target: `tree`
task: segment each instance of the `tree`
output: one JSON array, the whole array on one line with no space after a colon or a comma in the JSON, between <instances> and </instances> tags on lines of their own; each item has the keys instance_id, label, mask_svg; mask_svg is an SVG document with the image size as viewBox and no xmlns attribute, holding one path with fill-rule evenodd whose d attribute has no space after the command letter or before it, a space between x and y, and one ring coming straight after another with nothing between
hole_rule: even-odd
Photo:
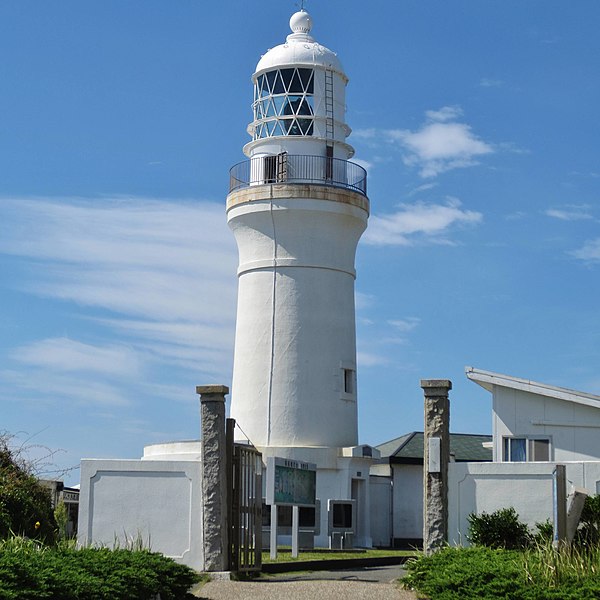
<instances>
[{"instance_id":1,"label":"tree","mask_svg":"<svg viewBox=\"0 0 600 600\"><path fill-rule=\"evenodd\" d=\"M0 539L5 539L13 534L25 536L51 544L55 539L57 526L54 517L49 490L42 485L33 473L31 465L22 455L22 449L13 449L10 443L13 437L6 433L0 433Z\"/></svg>"}]
</instances>

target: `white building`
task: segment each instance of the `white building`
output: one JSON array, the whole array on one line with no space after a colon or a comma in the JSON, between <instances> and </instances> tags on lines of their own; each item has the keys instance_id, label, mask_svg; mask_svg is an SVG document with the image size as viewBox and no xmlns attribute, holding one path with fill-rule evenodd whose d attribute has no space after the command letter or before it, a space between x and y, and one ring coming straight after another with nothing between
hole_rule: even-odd
<instances>
[{"instance_id":1,"label":"white building","mask_svg":"<svg viewBox=\"0 0 600 600\"><path fill-rule=\"evenodd\" d=\"M553 472L558 463L565 464L569 491L579 487L591 494L600 493L600 396L473 368L466 367L466 376L492 394L493 463L451 463L449 471L449 543L467 543L468 517L470 513L492 512L502 508L514 507L521 519L531 527L553 517Z\"/></svg>"},{"instance_id":2,"label":"white building","mask_svg":"<svg viewBox=\"0 0 600 600\"><path fill-rule=\"evenodd\" d=\"M389 546L408 549L422 546L423 536L423 476L424 433L414 431L376 446L382 457L375 461L371 469L371 533L374 545L384 547ZM492 461L491 436L486 435L450 433L450 454L453 462L488 462Z\"/></svg>"},{"instance_id":3,"label":"white building","mask_svg":"<svg viewBox=\"0 0 600 600\"><path fill-rule=\"evenodd\" d=\"M600 461L600 396L473 368L467 366L466 373L468 378L492 393L493 460L497 462L550 461L558 462L571 461Z\"/></svg>"},{"instance_id":4,"label":"white building","mask_svg":"<svg viewBox=\"0 0 600 600\"><path fill-rule=\"evenodd\" d=\"M326 510L328 499L355 499L357 507L355 544L370 547L368 473L372 449L358 445L354 284L356 275L354 263L357 244L368 223L369 201L366 195L366 171L350 160L355 150L345 141L351 130L345 122L345 87L348 81L338 56L311 37L312 19L303 9L290 17L291 32L283 43L269 50L260 60L252 77L254 87L253 120L247 128L252 139L243 149L249 159L231 168L231 186L227 201L227 220L239 246L239 285L231 407L231 415L239 425L235 438L249 441L267 457L276 456L318 464L317 495ZM327 544L327 513L322 509L319 545Z\"/></svg>"}]
</instances>

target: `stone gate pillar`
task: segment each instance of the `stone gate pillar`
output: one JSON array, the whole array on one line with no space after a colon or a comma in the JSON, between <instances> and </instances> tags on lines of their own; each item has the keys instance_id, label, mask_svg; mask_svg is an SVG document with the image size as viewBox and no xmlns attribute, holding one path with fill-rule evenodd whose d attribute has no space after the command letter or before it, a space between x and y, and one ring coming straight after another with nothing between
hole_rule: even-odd
<instances>
[{"instance_id":1,"label":"stone gate pillar","mask_svg":"<svg viewBox=\"0 0 600 600\"><path fill-rule=\"evenodd\" d=\"M226 571L228 567L227 495L225 424L225 395L229 393L229 387L222 385L196 386L196 393L200 394L202 441L202 489L204 558L206 571Z\"/></svg>"},{"instance_id":2,"label":"stone gate pillar","mask_svg":"<svg viewBox=\"0 0 600 600\"><path fill-rule=\"evenodd\" d=\"M450 419L448 394L452 386L451 380L432 379L421 380L420 384L424 391L424 460L423 464L424 482L423 513L423 549L426 554L430 554L441 548L447 543L448 535L448 465L450 457L449 423Z\"/></svg>"}]
</instances>

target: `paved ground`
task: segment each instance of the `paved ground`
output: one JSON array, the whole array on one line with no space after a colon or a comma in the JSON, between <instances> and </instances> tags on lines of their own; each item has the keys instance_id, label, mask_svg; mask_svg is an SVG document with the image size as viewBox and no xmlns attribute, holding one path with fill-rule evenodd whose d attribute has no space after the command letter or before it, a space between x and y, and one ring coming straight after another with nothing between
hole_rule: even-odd
<instances>
[{"instance_id":1,"label":"paved ground","mask_svg":"<svg viewBox=\"0 0 600 600\"><path fill-rule=\"evenodd\" d=\"M403 574L401 566L391 566L353 570L292 573L263 577L257 580L245 582L231 581L210 581L194 594L203 600L374 600L413 600L417 598L414 594L399 588L395 581Z\"/></svg>"}]
</instances>

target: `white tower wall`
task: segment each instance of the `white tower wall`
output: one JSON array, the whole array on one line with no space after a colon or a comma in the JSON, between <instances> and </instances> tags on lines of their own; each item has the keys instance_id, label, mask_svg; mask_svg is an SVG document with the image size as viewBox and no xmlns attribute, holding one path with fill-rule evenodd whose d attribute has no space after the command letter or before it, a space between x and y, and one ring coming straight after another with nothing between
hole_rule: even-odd
<instances>
[{"instance_id":1,"label":"white tower wall","mask_svg":"<svg viewBox=\"0 0 600 600\"><path fill-rule=\"evenodd\" d=\"M354 256L357 243L366 226L367 213L364 209L339 201L331 201L302 197L273 201L261 200L232 207L228 212L228 222L235 235L240 254L238 304L232 408L231 413L254 444L260 446L352 446L357 444L355 307L354 302Z\"/></svg>"}]
</instances>

